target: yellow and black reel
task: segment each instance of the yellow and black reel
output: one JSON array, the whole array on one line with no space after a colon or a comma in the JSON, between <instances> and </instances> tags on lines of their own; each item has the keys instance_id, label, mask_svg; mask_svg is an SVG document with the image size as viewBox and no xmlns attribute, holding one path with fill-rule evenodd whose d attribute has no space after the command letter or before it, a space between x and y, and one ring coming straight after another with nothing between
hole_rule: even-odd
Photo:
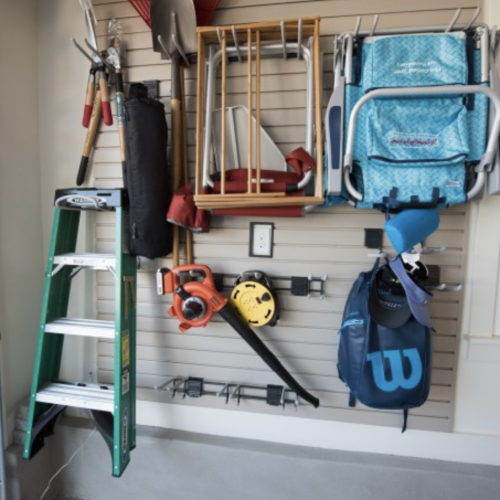
<instances>
[{"instance_id":1,"label":"yellow and black reel","mask_svg":"<svg viewBox=\"0 0 500 500\"><path fill-rule=\"evenodd\" d=\"M252 327L259 327L267 325L271 326L275 326L279 318L279 306L277 293L273 288L272 283L266 275L260 271L244 272L237 280L235 287L231 294L231 304L235 310L241 317L245 321Z\"/></svg>"}]
</instances>

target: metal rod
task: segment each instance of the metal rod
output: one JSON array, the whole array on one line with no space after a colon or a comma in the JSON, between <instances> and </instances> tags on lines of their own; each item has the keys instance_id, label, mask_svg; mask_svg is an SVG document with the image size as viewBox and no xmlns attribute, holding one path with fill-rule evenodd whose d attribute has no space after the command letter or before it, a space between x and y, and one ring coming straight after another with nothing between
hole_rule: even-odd
<instances>
[{"instance_id":1,"label":"metal rod","mask_svg":"<svg viewBox=\"0 0 500 500\"><path fill-rule=\"evenodd\" d=\"M379 19L379 15L375 15L370 34L370 36L373 36L375 34Z\"/></svg>"},{"instance_id":2,"label":"metal rod","mask_svg":"<svg viewBox=\"0 0 500 500\"><path fill-rule=\"evenodd\" d=\"M322 163L323 151L322 128L322 104L321 100L322 96L321 71L321 62L320 35L319 18L315 20L314 37L314 63L315 91L316 125L316 186L315 193L317 198L322 197L323 189L323 168Z\"/></svg>"},{"instance_id":3,"label":"metal rod","mask_svg":"<svg viewBox=\"0 0 500 500\"><path fill-rule=\"evenodd\" d=\"M225 195L225 185L226 163L226 98L226 79L227 65L226 42L226 32L224 31L222 34L222 74L221 106L221 121L222 119L221 128L221 194Z\"/></svg>"},{"instance_id":4,"label":"metal rod","mask_svg":"<svg viewBox=\"0 0 500 500\"><path fill-rule=\"evenodd\" d=\"M261 113L261 96L260 92L261 88L261 36L260 31L257 30L256 35L256 192L260 194L261 188Z\"/></svg>"},{"instance_id":5,"label":"metal rod","mask_svg":"<svg viewBox=\"0 0 500 500\"><path fill-rule=\"evenodd\" d=\"M477 19L479 16L481 12L481 7L477 7L473 14L471 19L464 29L466 31L470 28Z\"/></svg>"},{"instance_id":6,"label":"metal rod","mask_svg":"<svg viewBox=\"0 0 500 500\"><path fill-rule=\"evenodd\" d=\"M283 59L286 60L287 58L287 53L286 34L286 30L285 23L283 20L281 23L281 33L283 49Z\"/></svg>"},{"instance_id":7,"label":"metal rod","mask_svg":"<svg viewBox=\"0 0 500 500\"><path fill-rule=\"evenodd\" d=\"M252 81L253 77L252 72L252 29L247 29L247 45L248 49L247 51L248 67L247 71L248 79L248 151L248 185L247 192L252 194L252 183L253 161L253 139L252 135L253 129L252 113L253 105L252 107L253 96Z\"/></svg>"},{"instance_id":8,"label":"metal rod","mask_svg":"<svg viewBox=\"0 0 500 500\"><path fill-rule=\"evenodd\" d=\"M236 51L237 53L238 60L241 64L242 60L242 58L240 50L235 26L233 24L232 29L232 33Z\"/></svg>"},{"instance_id":9,"label":"metal rod","mask_svg":"<svg viewBox=\"0 0 500 500\"><path fill-rule=\"evenodd\" d=\"M301 59L301 50L303 31L303 23L302 19L299 19L298 24L298 35L297 42L298 46L297 57L299 59Z\"/></svg>"},{"instance_id":10,"label":"metal rod","mask_svg":"<svg viewBox=\"0 0 500 500\"><path fill-rule=\"evenodd\" d=\"M357 37L361 26L362 18L361 16L358 16L357 19L354 32L354 36Z\"/></svg>"},{"instance_id":11,"label":"metal rod","mask_svg":"<svg viewBox=\"0 0 500 500\"><path fill-rule=\"evenodd\" d=\"M450 23L447 27L445 31L445 33L449 33L453 28L457 21L461 13L462 9L460 9L460 8L456 10L454 15Z\"/></svg>"}]
</instances>

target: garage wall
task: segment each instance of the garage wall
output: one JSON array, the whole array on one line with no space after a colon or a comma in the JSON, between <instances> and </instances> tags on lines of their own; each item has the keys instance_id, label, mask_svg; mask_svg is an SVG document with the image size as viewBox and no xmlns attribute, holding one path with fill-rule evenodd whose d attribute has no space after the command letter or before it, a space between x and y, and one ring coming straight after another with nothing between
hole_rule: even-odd
<instances>
[{"instance_id":1,"label":"garage wall","mask_svg":"<svg viewBox=\"0 0 500 500\"><path fill-rule=\"evenodd\" d=\"M2 373L4 411L8 416L28 393L31 382L31 364L34 357L38 319L42 294L44 265L40 208L40 185L37 98L36 36L37 32L36 0L18 0L17 2L0 2L0 60L3 66L0 82L0 324L2 351L0 366Z\"/></svg>"},{"instance_id":2,"label":"garage wall","mask_svg":"<svg viewBox=\"0 0 500 500\"><path fill-rule=\"evenodd\" d=\"M248 269L260 269L273 275L328 275L325 300L298 298L285 293L281 295L283 310L279 327L259 329L259 334L304 385L319 396L323 404L319 410L303 405L299 412L287 411L288 416L401 427L401 414L375 411L360 405L354 410L347 407L347 391L335 374L337 334L346 297L352 282L360 271L369 268L374 262L363 245L363 228L382 227L383 217L375 212L355 210L342 206L318 211L301 220L276 220L274 259L248 259L249 221L262 219L234 218L216 218L211 233L195 237L195 261L210 265L214 272L239 273ZM215 319L206 329L179 334L177 321L167 317L168 300L156 297L154 271L161 266L172 266L168 258L153 262L142 259L138 282L138 380L140 397L146 400L226 409L222 400L210 398L175 400L153 388L175 376L194 376L231 382L268 384L280 382L228 326ZM214 25L315 15L321 15L322 47L324 51L324 100L325 104L332 89L332 35L354 26L357 15L383 14L379 27L437 24L447 24L456 8L463 7L463 16L469 16L477 5L475 0L400 1L355 1L261 2L257 0L222 1L214 19ZM410 412L409 426L415 429L450 431L452 425L457 343L462 298L460 293L440 293L432 305L432 313L437 332L434 341L433 384L429 400L423 407ZM263 102L262 123L284 154L303 144L305 107L305 79L299 73L301 69L297 62L263 64ZM102 45L108 20L116 16L123 23L128 47L127 81L161 79L161 98L169 112L170 66L151 50L151 33L127 1L94 0ZM468 207L460 207L443 213L440 230L427 241L430 246L447 246L446 254L426 257L426 263L442 265L442 279L450 284L463 281ZM94 159L95 186L105 188L121 185L117 130L104 127L99 137ZM113 309L112 277L102 272L97 279L97 312L100 319L112 319ZM191 168L194 169L195 68L187 72L187 82ZM112 217L105 214L98 217L96 230L98 252L110 251L113 246ZM112 381L112 344L101 341L98 345L98 373L100 381ZM237 78L238 68L231 65L233 73L228 105L244 100L245 83ZM242 402L239 408L230 403L227 409L264 413L283 413L261 403ZM366 28L372 24L369 16L362 25Z\"/></svg>"}]
</instances>

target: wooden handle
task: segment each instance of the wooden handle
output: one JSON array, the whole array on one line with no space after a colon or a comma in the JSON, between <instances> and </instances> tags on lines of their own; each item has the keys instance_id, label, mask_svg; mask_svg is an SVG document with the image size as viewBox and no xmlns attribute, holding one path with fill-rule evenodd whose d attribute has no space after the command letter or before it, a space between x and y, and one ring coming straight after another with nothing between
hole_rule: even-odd
<instances>
[{"instance_id":1,"label":"wooden handle","mask_svg":"<svg viewBox=\"0 0 500 500\"><path fill-rule=\"evenodd\" d=\"M90 157L95 141L99 124L101 113L102 106L101 97L101 93L99 89L95 94L94 102L91 115L90 122L87 132L84 144L83 151L83 156Z\"/></svg>"},{"instance_id":2,"label":"wooden handle","mask_svg":"<svg viewBox=\"0 0 500 500\"><path fill-rule=\"evenodd\" d=\"M260 31L256 31L256 36L256 192L261 193L261 125L260 127L261 119L261 38Z\"/></svg>"},{"instance_id":3,"label":"wooden handle","mask_svg":"<svg viewBox=\"0 0 500 500\"><path fill-rule=\"evenodd\" d=\"M83 119L82 124L86 129L89 126L92 112L93 104L95 93L95 79L93 74L91 73L89 77L89 80L87 85Z\"/></svg>"},{"instance_id":4,"label":"wooden handle","mask_svg":"<svg viewBox=\"0 0 500 500\"><path fill-rule=\"evenodd\" d=\"M248 103L248 163L247 167L248 169L248 185L247 189L248 193L252 193L253 188L252 184L253 154L253 144L252 135L253 128L252 111L253 105L252 100L253 96L252 83L252 30L248 28L247 35L247 45L248 49L247 56L247 73L248 79L247 83Z\"/></svg>"},{"instance_id":5,"label":"wooden handle","mask_svg":"<svg viewBox=\"0 0 500 500\"><path fill-rule=\"evenodd\" d=\"M113 124L113 119L109 100L109 96L108 83L102 72L99 78L99 88L101 92L102 105L103 119L104 123L109 126Z\"/></svg>"},{"instance_id":6,"label":"wooden handle","mask_svg":"<svg viewBox=\"0 0 500 500\"><path fill-rule=\"evenodd\" d=\"M221 179L220 183L221 187L221 194L225 194L226 182L226 83L227 65L226 42L226 35L224 31L222 34L222 59L221 82L221 133Z\"/></svg>"},{"instance_id":7,"label":"wooden handle","mask_svg":"<svg viewBox=\"0 0 500 500\"><path fill-rule=\"evenodd\" d=\"M180 227L177 225L173 225L173 266L174 268L178 266L179 266L180 254Z\"/></svg>"},{"instance_id":8,"label":"wooden handle","mask_svg":"<svg viewBox=\"0 0 500 500\"><path fill-rule=\"evenodd\" d=\"M88 168L89 160L94 146L101 115L101 94L99 89L95 94L90 121L87 131L83 149L81 161L77 177L77 185L80 186L85 182L86 173Z\"/></svg>"},{"instance_id":9,"label":"wooden handle","mask_svg":"<svg viewBox=\"0 0 500 500\"><path fill-rule=\"evenodd\" d=\"M185 79L185 69L183 65L181 68L181 109L183 126L182 129L182 137L183 175L183 183L187 185L190 181L188 155L188 132L187 119L186 102ZM193 235L187 228L185 232L186 242L186 264L193 264Z\"/></svg>"}]
</instances>

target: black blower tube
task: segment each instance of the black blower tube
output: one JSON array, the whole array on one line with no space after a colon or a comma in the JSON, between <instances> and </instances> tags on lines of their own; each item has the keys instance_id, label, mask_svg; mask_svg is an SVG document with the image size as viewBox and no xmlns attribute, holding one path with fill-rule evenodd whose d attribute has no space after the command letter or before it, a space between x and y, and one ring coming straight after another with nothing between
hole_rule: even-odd
<instances>
[{"instance_id":1,"label":"black blower tube","mask_svg":"<svg viewBox=\"0 0 500 500\"><path fill-rule=\"evenodd\" d=\"M320 405L320 400L304 389L295 379L267 347L247 324L243 322L239 315L234 311L229 303L218 312L226 322L243 338L262 359L282 380L288 387L294 391L302 398L316 408Z\"/></svg>"}]
</instances>

